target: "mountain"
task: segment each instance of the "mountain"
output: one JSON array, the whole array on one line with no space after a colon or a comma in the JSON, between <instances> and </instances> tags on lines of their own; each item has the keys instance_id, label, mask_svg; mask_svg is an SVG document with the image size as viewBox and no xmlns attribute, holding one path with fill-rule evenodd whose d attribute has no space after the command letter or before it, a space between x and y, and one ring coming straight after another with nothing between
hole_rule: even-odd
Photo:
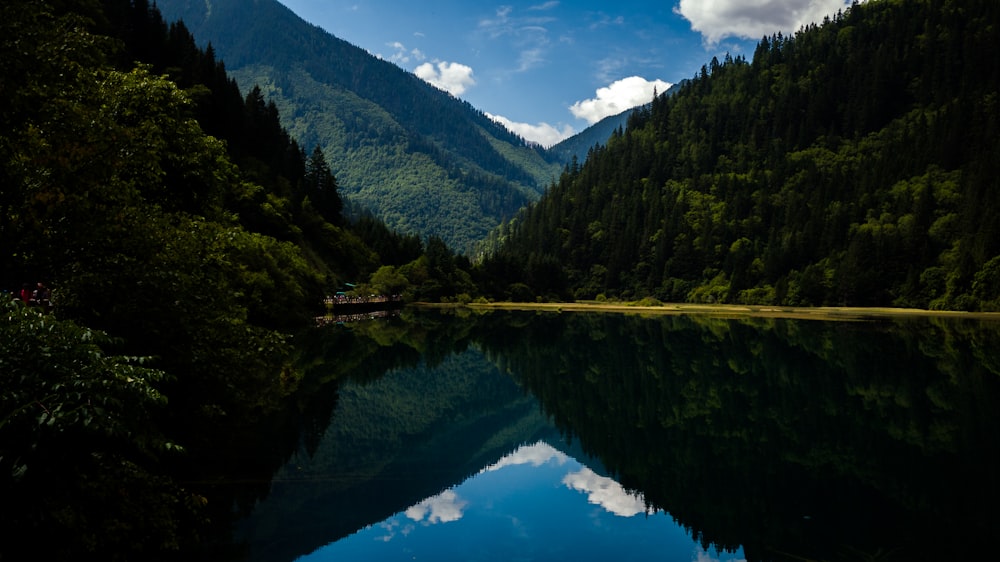
<instances>
[{"instance_id":1,"label":"mountain","mask_svg":"<svg viewBox=\"0 0 1000 562\"><path fill-rule=\"evenodd\" d=\"M589 150L598 145L603 146L616 130L625 128L629 117L635 109L630 109L615 115L606 117L578 133L550 147L549 152L559 157L561 161L570 162L575 158L581 164L586 158Z\"/></svg>"},{"instance_id":2,"label":"mountain","mask_svg":"<svg viewBox=\"0 0 1000 562\"><path fill-rule=\"evenodd\" d=\"M548 152L564 162L570 163L575 157L580 164L585 160L591 148L599 145L604 146L616 130L626 128L630 116L637 111L647 110L651 107L647 104L639 107L629 109L618 114L609 116L604 118L580 132L550 147ZM682 84L675 84L662 93L669 95L676 91Z\"/></svg>"},{"instance_id":3,"label":"mountain","mask_svg":"<svg viewBox=\"0 0 1000 562\"><path fill-rule=\"evenodd\" d=\"M433 368L423 364L376 375L373 380L341 387L336 410L312 453L301 452L276 473L270 494L256 505L252 514L237 527L250 545L251 560L293 560L385 519L462 482L523 445L545 440L567 448L532 396L526 396L508 375L499 371L481 352L470 350L443 357ZM420 408L383 408L386 399L395 404L421 404Z\"/></svg>"},{"instance_id":4,"label":"mountain","mask_svg":"<svg viewBox=\"0 0 1000 562\"><path fill-rule=\"evenodd\" d=\"M450 247L466 252L490 230L535 199L556 176L562 165L540 148L525 141L468 104L401 69L310 24L274 0L159 0L156 5L168 21L181 20L202 45L209 43L244 92L251 92L256 85L267 100L275 102L287 131L307 150L320 146L348 204L369 209L387 225L403 233L441 237Z\"/></svg>"},{"instance_id":5,"label":"mountain","mask_svg":"<svg viewBox=\"0 0 1000 562\"><path fill-rule=\"evenodd\" d=\"M998 165L1000 61L983 55L1000 41L1000 4L991 1L917 0L905 2L873 1L854 5L819 25L812 25L790 36L763 37L750 62L743 57L714 60L670 96L658 96L648 110L635 113L626 132L616 134L581 165L568 169L540 200L496 238L506 242L484 266L488 284L506 294L549 295L561 298L614 298L780 305L845 305L1000 310L1000 171Z\"/></svg>"}]
</instances>

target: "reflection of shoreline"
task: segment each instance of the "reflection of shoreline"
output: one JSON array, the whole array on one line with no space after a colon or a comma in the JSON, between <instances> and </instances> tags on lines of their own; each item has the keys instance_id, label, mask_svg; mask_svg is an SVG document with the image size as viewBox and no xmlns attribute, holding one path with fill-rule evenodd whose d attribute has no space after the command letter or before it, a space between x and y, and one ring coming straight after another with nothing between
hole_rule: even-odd
<instances>
[{"instance_id":1,"label":"reflection of shoreline","mask_svg":"<svg viewBox=\"0 0 1000 562\"><path fill-rule=\"evenodd\" d=\"M566 312L602 312L661 315L700 315L720 317L751 317L809 319L829 321L844 320L862 320L895 317L946 317L962 319L1000 320L1000 312L975 312L879 307L796 307L773 305L752 305L665 303L659 306L648 306L626 303L605 303L581 301L560 303L531 303L507 302L455 304L415 303L409 305L430 308L467 308L479 310L524 310Z\"/></svg>"},{"instance_id":2,"label":"reflection of shoreline","mask_svg":"<svg viewBox=\"0 0 1000 562\"><path fill-rule=\"evenodd\" d=\"M322 326L349 323L394 317L399 316L400 311L397 307L392 309L374 310L366 312L360 312L352 314L328 315L315 318L317 326Z\"/></svg>"}]
</instances>

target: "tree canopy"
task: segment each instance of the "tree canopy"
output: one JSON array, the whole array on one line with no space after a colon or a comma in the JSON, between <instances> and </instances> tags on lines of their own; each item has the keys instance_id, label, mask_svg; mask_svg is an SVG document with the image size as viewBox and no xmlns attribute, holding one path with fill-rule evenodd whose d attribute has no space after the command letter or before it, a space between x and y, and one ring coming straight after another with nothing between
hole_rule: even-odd
<instances>
[{"instance_id":1,"label":"tree canopy","mask_svg":"<svg viewBox=\"0 0 1000 562\"><path fill-rule=\"evenodd\" d=\"M424 289L410 290L412 298L430 292L442 297L456 272L432 264L455 262L452 250L395 233L377 220L346 221L336 179L318 148L309 157L282 127L276 106L254 88L244 96L210 49L198 49L183 24L165 25L157 10L144 1L31 2L0 4L0 283L5 295L0 322L0 489L13 507L0 511L0 523L44 558L61 559L72 553L88 552L112 559L141 557L143 547L159 553L196 539L178 525L203 516L204 497L167 477L167 467L195 461L185 453L202 445L206 426L222 432L271 414L296 391L301 375L288 340L291 334L309 325L322 309L322 297L349 280L365 281L383 265L419 268ZM9 298L25 283L51 289L51 307L28 307ZM53 520L70 539L61 544L39 544L31 538ZM101 512L65 509L65 503L101 506ZM122 502L113 481L127 487L134 495ZM136 535L150 536L148 543L133 544ZM0 552L20 550L12 540Z\"/></svg>"},{"instance_id":2,"label":"tree canopy","mask_svg":"<svg viewBox=\"0 0 1000 562\"><path fill-rule=\"evenodd\" d=\"M504 241L483 266L497 287L528 283L551 262L565 270L565 283L557 287L535 287L535 291L565 298L621 297L682 301L811 305L874 305L993 310L1000 308L989 280L995 280L1000 235L995 218L1000 206L997 165L999 66L995 58L980 56L998 42L998 5L984 1L921 0L903 3L885 0L856 4L819 25L811 25L790 36L762 37L751 62L740 56L711 61L694 77L630 117L627 130L614 134L606 146L594 146L583 165L570 164L539 202L507 224L496 239Z\"/></svg>"}]
</instances>

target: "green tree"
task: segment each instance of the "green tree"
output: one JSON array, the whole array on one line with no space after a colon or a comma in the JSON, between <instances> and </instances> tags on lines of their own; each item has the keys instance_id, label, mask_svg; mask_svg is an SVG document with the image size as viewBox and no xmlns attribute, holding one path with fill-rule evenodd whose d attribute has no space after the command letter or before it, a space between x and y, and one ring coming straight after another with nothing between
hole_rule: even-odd
<instances>
[{"instance_id":1,"label":"green tree","mask_svg":"<svg viewBox=\"0 0 1000 562\"><path fill-rule=\"evenodd\" d=\"M336 179L332 173L323 153L319 146L315 147L306 164L306 170L303 182L303 191L306 197L309 197L319 214L329 223L339 225L343 223L342 212L343 204L339 194Z\"/></svg>"},{"instance_id":2,"label":"green tree","mask_svg":"<svg viewBox=\"0 0 1000 562\"><path fill-rule=\"evenodd\" d=\"M110 355L105 351L115 343L103 333L43 315L14 301L0 304L0 436L0 491L7 507L0 510L0 521L6 537L0 553L29 552L46 559L62 559L90 555L112 560L124 560L175 549L191 536L181 536L177 521L195 516L202 500L157 474L156 463L177 448L148 421L163 412L167 398L155 388L165 380L165 372L144 366L145 358ZM42 535L59 536L59 540L38 540Z\"/></svg>"},{"instance_id":3,"label":"green tree","mask_svg":"<svg viewBox=\"0 0 1000 562\"><path fill-rule=\"evenodd\" d=\"M409 287L409 281L394 266L388 265L384 265L377 270L370 278L369 283L379 295L400 295Z\"/></svg>"}]
</instances>

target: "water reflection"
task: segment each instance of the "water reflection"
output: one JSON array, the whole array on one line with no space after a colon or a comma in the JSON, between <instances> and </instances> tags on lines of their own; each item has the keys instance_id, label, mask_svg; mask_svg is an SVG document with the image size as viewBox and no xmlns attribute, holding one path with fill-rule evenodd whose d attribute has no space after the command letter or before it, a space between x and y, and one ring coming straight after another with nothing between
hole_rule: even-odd
<instances>
[{"instance_id":1,"label":"water reflection","mask_svg":"<svg viewBox=\"0 0 1000 562\"><path fill-rule=\"evenodd\" d=\"M371 321L332 335L337 344L325 362L314 359L302 386L313 400L330 393L330 371L351 382L335 382L335 408L308 423L302 447L276 475L269 494L240 525L252 559L291 560L301 557L353 560L423 557L434 559L617 559L636 553L637 558L785 560L927 559L982 556L1000 533L995 506L1000 498L996 476L1000 451L1000 331L995 324L937 319L842 323L764 319L727 320L703 317L653 317L577 314L496 313L482 316L411 312L383 326Z\"/></svg>"},{"instance_id":2,"label":"water reflection","mask_svg":"<svg viewBox=\"0 0 1000 562\"><path fill-rule=\"evenodd\" d=\"M595 473L587 467L583 467L579 470L566 475L562 481L568 488L582 492L587 495L588 502L602 507L610 513L624 517L630 517L642 513L648 513L652 511L646 506L641 494L630 494L615 480Z\"/></svg>"},{"instance_id":3,"label":"water reflection","mask_svg":"<svg viewBox=\"0 0 1000 562\"><path fill-rule=\"evenodd\" d=\"M727 320L703 317L645 318L602 315L535 315L514 338L484 340L491 356L536 396L564 434L576 437L626 488L640 490L650 505L667 511L706 544L743 547L749 560L939 559L977 556L993 548L991 537L998 535L996 470L1000 451L998 415L997 326L937 319L890 322L836 323L765 319Z\"/></svg>"},{"instance_id":4,"label":"water reflection","mask_svg":"<svg viewBox=\"0 0 1000 562\"><path fill-rule=\"evenodd\" d=\"M548 443L539 442L519 448L464 482L424 500L391 517L299 559L305 561L342 560L598 560L741 560L743 554L708 551L699 545L665 514L648 512L640 497L628 492L610 477L602 476Z\"/></svg>"}]
</instances>

